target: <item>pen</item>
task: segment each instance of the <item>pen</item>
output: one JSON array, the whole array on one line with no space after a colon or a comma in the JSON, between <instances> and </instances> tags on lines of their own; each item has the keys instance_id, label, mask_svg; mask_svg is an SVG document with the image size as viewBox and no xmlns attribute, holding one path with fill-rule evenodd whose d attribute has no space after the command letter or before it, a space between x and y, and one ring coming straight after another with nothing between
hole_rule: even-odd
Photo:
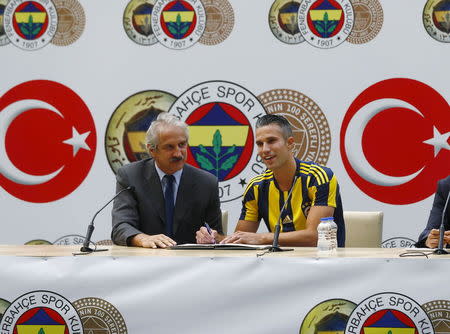
<instances>
[{"instance_id":1,"label":"pen","mask_svg":"<svg viewBox=\"0 0 450 334\"><path fill-rule=\"evenodd\" d=\"M208 223L205 222L204 224L209 234L212 236L212 231ZM215 238L213 238L214 240L214 244L216 243Z\"/></svg>"}]
</instances>

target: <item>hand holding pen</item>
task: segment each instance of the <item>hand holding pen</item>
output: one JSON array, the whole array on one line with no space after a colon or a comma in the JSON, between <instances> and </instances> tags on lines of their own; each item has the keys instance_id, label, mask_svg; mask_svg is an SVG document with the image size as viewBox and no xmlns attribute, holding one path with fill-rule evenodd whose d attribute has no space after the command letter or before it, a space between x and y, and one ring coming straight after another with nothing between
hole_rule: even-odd
<instances>
[{"instance_id":1,"label":"hand holding pen","mask_svg":"<svg viewBox=\"0 0 450 334\"><path fill-rule=\"evenodd\" d=\"M205 222L203 226L196 232L196 240L198 244L215 244L216 242L217 231L211 229L208 223Z\"/></svg>"},{"instance_id":2,"label":"hand holding pen","mask_svg":"<svg viewBox=\"0 0 450 334\"><path fill-rule=\"evenodd\" d=\"M207 230L209 235L210 235L212 239L214 244L216 243L215 236L214 238L213 232L210 227L208 223L205 222L204 224Z\"/></svg>"}]
</instances>

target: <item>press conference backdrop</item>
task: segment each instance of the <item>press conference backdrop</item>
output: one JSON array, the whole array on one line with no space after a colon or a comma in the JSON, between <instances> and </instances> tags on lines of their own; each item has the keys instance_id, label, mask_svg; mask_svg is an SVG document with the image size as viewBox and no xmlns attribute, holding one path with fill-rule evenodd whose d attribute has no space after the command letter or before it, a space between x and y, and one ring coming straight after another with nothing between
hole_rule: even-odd
<instances>
[{"instance_id":1,"label":"press conference backdrop","mask_svg":"<svg viewBox=\"0 0 450 334\"><path fill-rule=\"evenodd\" d=\"M147 157L143 132L160 111L169 111L188 123L190 131L188 162L218 176L222 209L229 211L229 231L233 230L240 213L240 196L251 178L265 169L256 154L254 126L257 118L266 113L283 114L293 123L296 141L295 154L299 159L312 160L332 168L339 180L345 210L384 211L383 247L402 247L410 245L426 224L437 180L450 174L450 109L449 105L450 1L446 0L354 0L305 0L301 1L234 0L134 1L40 0L0 0L1 15L0 56L2 67L0 86L0 168L1 223L0 244L46 243L65 244L80 243L91 217L115 193L115 173L121 165ZM110 239L110 208L97 217L93 240L102 241Z\"/></svg>"}]
</instances>

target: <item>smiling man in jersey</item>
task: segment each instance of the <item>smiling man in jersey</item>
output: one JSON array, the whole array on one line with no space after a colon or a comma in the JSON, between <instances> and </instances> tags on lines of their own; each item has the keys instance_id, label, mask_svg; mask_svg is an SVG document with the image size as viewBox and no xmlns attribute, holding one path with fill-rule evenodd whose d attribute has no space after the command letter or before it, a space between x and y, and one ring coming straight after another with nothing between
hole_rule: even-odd
<instances>
[{"instance_id":1,"label":"smiling man in jersey","mask_svg":"<svg viewBox=\"0 0 450 334\"><path fill-rule=\"evenodd\" d=\"M265 115L256 122L256 143L259 155L267 168L265 172L253 178L247 187L243 195L242 208L240 219L233 234L223 238L213 230L212 236L217 240L222 239L220 243L272 244L277 220L281 220L281 233L279 237L279 245L284 246L303 246L316 247L318 237L317 228L321 218L333 216L338 227L338 246L343 247L345 243L345 228L341 201L337 179L331 169L312 162L301 161L295 158L292 152L294 141L291 125L284 117L277 115ZM213 242L211 235L203 228L197 232L197 242L202 243ZM256 233L262 218L270 232L264 233ZM292 186L292 195L282 213L281 210L288 196Z\"/></svg>"}]
</instances>

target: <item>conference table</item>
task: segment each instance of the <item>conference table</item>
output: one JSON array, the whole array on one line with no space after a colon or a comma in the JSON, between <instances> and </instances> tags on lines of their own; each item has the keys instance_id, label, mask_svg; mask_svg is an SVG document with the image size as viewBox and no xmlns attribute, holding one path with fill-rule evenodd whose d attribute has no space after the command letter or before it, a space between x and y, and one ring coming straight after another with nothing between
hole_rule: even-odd
<instances>
[{"instance_id":1,"label":"conference table","mask_svg":"<svg viewBox=\"0 0 450 334\"><path fill-rule=\"evenodd\" d=\"M320 253L314 248L295 248L290 252L265 253L261 250L184 250L148 249L114 246L98 246L108 250L84 255L73 255L79 251L79 246L33 245L21 246L0 245L0 333L85 333L89 334L112 333L275 333L389 333L433 334L439 323L450 324L450 289L444 284L450 275L450 255L400 256L412 250L396 248L343 248L332 254Z\"/></svg>"}]
</instances>

